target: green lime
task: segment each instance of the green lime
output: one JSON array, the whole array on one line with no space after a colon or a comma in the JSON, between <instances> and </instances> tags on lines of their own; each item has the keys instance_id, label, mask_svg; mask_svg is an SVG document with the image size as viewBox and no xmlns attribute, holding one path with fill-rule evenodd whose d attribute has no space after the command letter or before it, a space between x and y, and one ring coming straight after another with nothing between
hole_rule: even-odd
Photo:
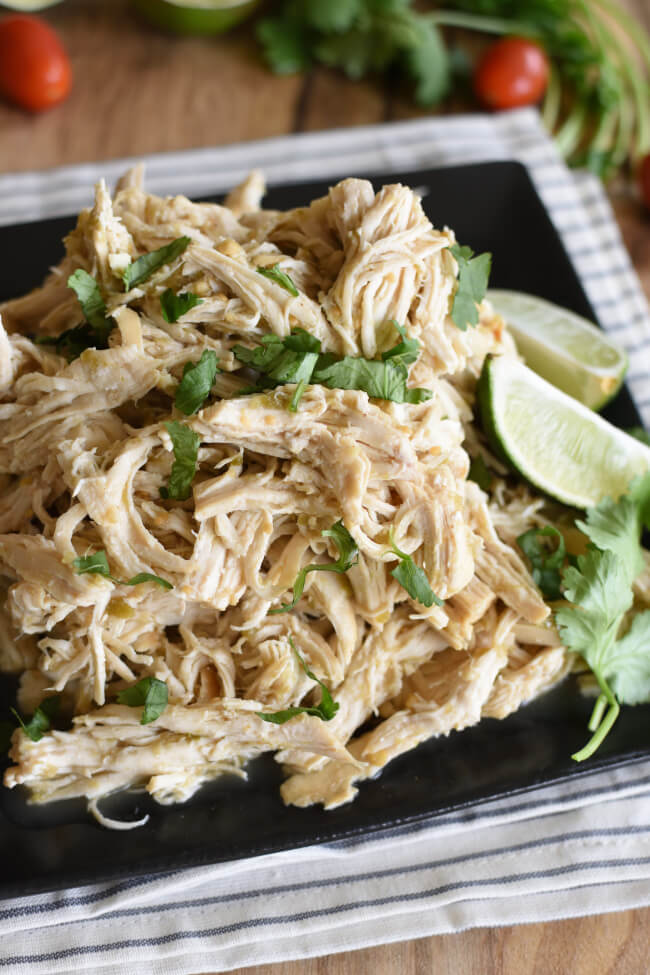
<instances>
[{"instance_id":1,"label":"green lime","mask_svg":"<svg viewBox=\"0 0 650 975\"><path fill-rule=\"evenodd\" d=\"M650 448L612 425L597 414L543 379L517 359L505 356L487 357L476 389L482 423L492 447L508 460L513 467L534 486L557 500L582 509L595 505L605 496L616 498L626 491L631 480L650 469Z\"/></svg>"},{"instance_id":2,"label":"green lime","mask_svg":"<svg viewBox=\"0 0 650 975\"><path fill-rule=\"evenodd\" d=\"M162 29L181 34L214 34L226 31L246 18L259 4L260 0L134 0L135 7L151 22Z\"/></svg>"},{"instance_id":3,"label":"green lime","mask_svg":"<svg viewBox=\"0 0 650 975\"><path fill-rule=\"evenodd\" d=\"M515 291L489 290L488 297L495 309L505 320L514 338L518 350L530 368L568 394L592 409L601 409L620 389L628 364L626 353L612 342L603 331L582 317L541 298Z\"/></svg>"},{"instance_id":4,"label":"green lime","mask_svg":"<svg viewBox=\"0 0 650 975\"><path fill-rule=\"evenodd\" d=\"M25 12L35 12L50 7L62 1L60 0L0 0L0 7L4 7Z\"/></svg>"}]
</instances>

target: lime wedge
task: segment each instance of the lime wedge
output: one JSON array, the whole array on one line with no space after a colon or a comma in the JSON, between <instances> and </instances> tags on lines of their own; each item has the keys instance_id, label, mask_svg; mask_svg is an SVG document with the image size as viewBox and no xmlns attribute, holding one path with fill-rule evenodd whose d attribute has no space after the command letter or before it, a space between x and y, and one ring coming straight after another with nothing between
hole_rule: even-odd
<instances>
[{"instance_id":1,"label":"lime wedge","mask_svg":"<svg viewBox=\"0 0 650 975\"><path fill-rule=\"evenodd\" d=\"M0 0L0 7L4 7L25 12L32 12L48 8L62 1L60 0Z\"/></svg>"},{"instance_id":2,"label":"lime wedge","mask_svg":"<svg viewBox=\"0 0 650 975\"><path fill-rule=\"evenodd\" d=\"M605 496L617 498L626 491L632 479L650 469L650 448L607 422L603 418L547 382L517 359L504 356L489 357L485 361L477 389L477 394L482 424L493 448L535 487L563 503L583 509L595 505Z\"/></svg>"},{"instance_id":3,"label":"lime wedge","mask_svg":"<svg viewBox=\"0 0 650 975\"><path fill-rule=\"evenodd\" d=\"M627 356L602 330L580 316L538 297L514 291L502 290L489 290L487 296L496 310L505 320L514 338L518 350L530 368L568 394L592 409L601 409L620 389L628 365Z\"/></svg>"},{"instance_id":4,"label":"lime wedge","mask_svg":"<svg viewBox=\"0 0 650 975\"><path fill-rule=\"evenodd\" d=\"M151 22L162 29L176 33L187 34L215 34L225 31L239 23L258 6L260 0L134 0L135 7Z\"/></svg>"}]
</instances>

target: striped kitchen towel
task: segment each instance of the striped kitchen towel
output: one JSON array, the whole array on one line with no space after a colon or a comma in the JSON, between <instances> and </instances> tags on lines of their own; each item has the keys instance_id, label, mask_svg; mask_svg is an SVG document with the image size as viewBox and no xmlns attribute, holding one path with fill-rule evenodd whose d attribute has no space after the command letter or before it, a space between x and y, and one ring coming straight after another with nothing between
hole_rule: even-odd
<instances>
[{"instance_id":1,"label":"striped kitchen towel","mask_svg":"<svg viewBox=\"0 0 650 975\"><path fill-rule=\"evenodd\" d=\"M189 975L312 956L471 927L563 918L650 904L650 760L486 803L422 823L329 844L241 861L0 902L0 970L17 975L51 975L84 971L88 975ZM650 315L601 185L589 174L568 172L533 111L527 110L494 117L460 116L288 137L244 145L154 156L147 160L147 187L158 193L182 192L194 197L231 188L252 166L263 169L270 183L333 178L354 173L388 172L479 161L517 159L526 166L564 242L602 325L632 354L629 385L646 425L650 425ZM132 160L121 160L53 171L0 175L0 224L75 212L90 201L89 188L101 174L112 182Z\"/></svg>"}]
</instances>

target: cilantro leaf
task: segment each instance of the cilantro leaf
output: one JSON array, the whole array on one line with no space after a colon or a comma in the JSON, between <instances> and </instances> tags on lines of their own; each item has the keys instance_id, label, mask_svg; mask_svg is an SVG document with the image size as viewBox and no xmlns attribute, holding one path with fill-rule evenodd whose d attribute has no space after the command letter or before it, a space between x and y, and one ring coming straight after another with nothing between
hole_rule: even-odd
<instances>
[{"instance_id":1,"label":"cilantro leaf","mask_svg":"<svg viewBox=\"0 0 650 975\"><path fill-rule=\"evenodd\" d=\"M289 409L293 411L294 402L296 407L305 386L310 382L319 357L321 342L303 329L296 329L293 333L283 338L273 335L264 336L260 345L253 349L238 345L233 346L233 353L237 359L263 375L266 386L288 383L302 384L302 391L295 390Z\"/></svg>"},{"instance_id":2,"label":"cilantro leaf","mask_svg":"<svg viewBox=\"0 0 650 975\"><path fill-rule=\"evenodd\" d=\"M432 392L426 389L407 387L408 369L399 356L382 360L371 360L360 357L346 356L333 362L326 362L316 368L313 378L315 383L320 383L332 389L355 389L365 391L370 397L388 400L399 403L417 404L431 398Z\"/></svg>"},{"instance_id":3,"label":"cilantro leaf","mask_svg":"<svg viewBox=\"0 0 650 975\"><path fill-rule=\"evenodd\" d=\"M356 17L363 12L364 0L329 0L325 3L305 3L305 14L306 22L312 27L325 33L330 32L338 33L348 30L352 25Z\"/></svg>"},{"instance_id":4,"label":"cilantro leaf","mask_svg":"<svg viewBox=\"0 0 650 975\"><path fill-rule=\"evenodd\" d=\"M623 496L616 502L609 498L605 498L594 508L588 509L586 513L586 521L577 520L576 525L598 549L612 551L626 568L628 576L628 585L632 583L643 567L644 563L640 544L641 518L640 506L629 493Z\"/></svg>"},{"instance_id":5,"label":"cilantro leaf","mask_svg":"<svg viewBox=\"0 0 650 975\"><path fill-rule=\"evenodd\" d=\"M492 475L488 468L482 455L479 455L471 460L467 477L479 485L484 491L488 491L492 482Z\"/></svg>"},{"instance_id":6,"label":"cilantro leaf","mask_svg":"<svg viewBox=\"0 0 650 975\"><path fill-rule=\"evenodd\" d=\"M119 585L135 586L147 582L152 582L166 589L173 589L172 584L158 576L147 572L140 573L126 581L122 581L111 575L107 556L105 550L100 550L94 554L74 559L72 564L77 574L97 574L110 580Z\"/></svg>"},{"instance_id":7,"label":"cilantro leaf","mask_svg":"<svg viewBox=\"0 0 650 975\"><path fill-rule=\"evenodd\" d=\"M44 699L36 709L29 722L25 723L16 710L12 707L11 710L19 722L26 735L34 742L38 742L51 727L51 722L57 715L60 705L60 697L56 695Z\"/></svg>"},{"instance_id":8,"label":"cilantro leaf","mask_svg":"<svg viewBox=\"0 0 650 975\"><path fill-rule=\"evenodd\" d=\"M106 307L97 280L83 269L77 269L68 277L67 286L75 292L84 315L85 320L95 329L102 330L106 325Z\"/></svg>"},{"instance_id":9,"label":"cilantro leaf","mask_svg":"<svg viewBox=\"0 0 650 975\"><path fill-rule=\"evenodd\" d=\"M560 599L562 595L561 588L562 579L560 571L566 557L566 548L564 538L560 532L552 526L548 525L542 528L533 528L522 534L516 540L517 544L531 563L531 576L545 597L550 600ZM554 539L556 544L552 545L544 542L545 538Z\"/></svg>"},{"instance_id":10,"label":"cilantro leaf","mask_svg":"<svg viewBox=\"0 0 650 975\"><path fill-rule=\"evenodd\" d=\"M307 666L304 660L296 648L291 637L288 638L293 651L307 676L318 684L321 689L321 699L318 706L310 707L293 707L271 713L257 713L262 720L278 724L282 724L299 714L305 713L319 718L324 721L330 721L339 710L340 704L334 701L328 688Z\"/></svg>"},{"instance_id":11,"label":"cilantro leaf","mask_svg":"<svg viewBox=\"0 0 650 975\"><path fill-rule=\"evenodd\" d=\"M263 50L264 57L274 73L281 75L291 74L306 70L311 64L310 38L311 33L305 25L296 19L288 16L279 16L260 20L256 26L256 33Z\"/></svg>"},{"instance_id":12,"label":"cilantro leaf","mask_svg":"<svg viewBox=\"0 0 650 975\"><path fill-rule=\"evenodd\" d=\"M124 271L122 275L125 291L128 291L148 278L156 271L176 258L187 248L191 241L190 237L182 236L154 251L141 256L131 263Z\"/></svg>"},{"instance_id":13,"label":"cilantro leaf","mask_svg":"<svg viewBox=\"0 0 650 975\"><path fill-rule=\"evenodd\" d=\"M604 675L620 702L632 705L647 702L650 698L650 611L645 611L635 616L627 633L617 641L608 657L606 670Z\"/></svg>"},{"instance_id":14,"label":"cilantro leaf","mask_svg":"<svg viewBox=\"0 0 650 975\"><path fill-rule=\"evenodd\" d=\"M216 375L218 371L216 354L213 350L205 349L197 363L185 363L182 379L176 391L175 402L177 409L186 415L192 415L200 409L210 393Z\"/></svg>"},{"instance_id":15,"label":"cilantro leaf","mask_svg":"<svg viewBox=\"0 0 650 975\"><path fill-rule=\"evenodd\" d=\"M203 303L203 299L191 292L185 292L177 294L170 288L167 288L160 297L160 302L162 314L166 322L171 323L175 323L181 317L193 308Z\"/></svg>"},{"instance_id":16,"label":"cilantro leaf","mask_svg":"<svg viewBox=\"0 0 650 975\"><path fill-rule=\"evenodd\" d=\"M168 581L154 574L146 572L138 574L123 584L130 586L134 586L149 582L153 583L164 589L169 590L173 589L173 585Z\"/></svg>"},{"instance_id":17,"label":"cilantro leaf","mask_svg":"<svg viewBox=\"0 0 650 975\"><path fill-rule=\"evenodd\" d=\"M160 489L161 497L166 499L187 500L191 493L191 485L196 472L200 439L199 435L185 425L175 421L169 421L164 424L172 440L174 455L174 459L168 485Z\"/></svg>"},{"instance_id":18,"label":"cilantro leaf","mask_svg":"<svg viewBox=\"0 0 650 975\"><path fill-rule=\"evenodd\" d=\"M343 574L358 562L358 547L341 520L330 528L322 531L320 535L332 538L339 554L338 560L330 563L312 563L300 570L293 585L293 598L291 602L268 611L269 615L287 612L294 608L301 597L304 589L307 574L316 571L330 571Z\"/></svg>"},{"instance_id":19,"label":"cilantro leaf","mask_svg":"<svg viewBox=\"0 0 650 975\"><path fill-rule=\"evenodd\" d=\"M492 254L486 253L476 256L470 247L454 244L449 250L456 260L458 265L458 279L452 307L451 316L456 326L464 332L469 325L476 326L479 321L478 305L485 297L491 266Z\"/></svg>"},{"instance_id":20,"label":"cilantro leaf","mask_svg":"<svg viewBox=\"0 0 650 975\"><path fill-rule=\"evenodd\" d=\"M451 65L447 50L439 30L433 23L420 19L418 26L419 43L406 52L406 62L408 70L416 82L415 97L418 103L425 106L437 104L448 94L451 84Z\"/></svg>"},{"instance_id":21,"label":"cilantro leaf","mask_svg":"<svg viewBox=\"0 0 650 975\"><path fill-rule=\"evenodd\" d=\"M77 574L97 574L109 579L112 579L107 556L105 550L100 550L92 555L75 558L72 563Z\"/></svg>"},{"instance_id":22,"label":"cilantro leaf","mask_svg":"<svg viewBox=\"0 0 650 975\"><path fill-rule=\"evenodd\" d=\"M289 275L282 271L278 263L270 267L256 267L258 273L280 285L285 290L295 297L299 297L299 292Z\"/></svg>"},{"instance_id":23,"label":"cilantro leaf","mask_svg":"<svg viewBox=\"0 0 650 975\"><path fill-rule=\"evenodd\" d=\"M392 551L399 557L400 562L390 573L411 597L426 607L431 607L434 603L438 606L444 606L443 602L431 589L428 578L424 570L415 563L411 556L401 551L394 543L392 529L390 535L390 544Z\"/></svg>"},{"instance_id":24,"label":"cilantro leaf","mask_svg":"<svg viewBox=\"0 0 650 975\"><path fill-rule=\"evenodd\" d=\"M135 684L119 692L116 699L118 703L125 704L131 707L144 706L140 724L145 725L154 721L162 714L168 704L168 689L165 682L152 677L147 677L142 679Z\"/></svg>"},{"instance_id":25,"label":"cilantro leaf","mask_svg":"<svg viewBox=\"0 0 650 975\"><path fill-rule=\"evenodd\" d=\"M382 355L382 360L384 361L398 357L404 365L409 365L415 362L419 355L420 344L417 339L409 338L405 327L394 320L389 321L399 333L401 340L394 346L386 351Z\"/></svg>"},{"instance_id":26,"label":"cilantro leaf","mask_svg":"<svg viewBox=\"0 0 650 975\"><path fill-rule=\"evenodd\" d=\"M289 407L289 412L297 412L298 406L304 392L306 385L306 381L302 378L297 385L293 394Z\"/></svg>"}]
</instances>

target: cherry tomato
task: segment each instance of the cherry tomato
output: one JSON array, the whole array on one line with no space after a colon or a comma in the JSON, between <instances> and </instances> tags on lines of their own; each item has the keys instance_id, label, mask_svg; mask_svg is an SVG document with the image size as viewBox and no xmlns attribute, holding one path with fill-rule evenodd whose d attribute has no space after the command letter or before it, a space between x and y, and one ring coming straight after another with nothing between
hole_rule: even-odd
<instances>
[{"instance_id":1,"label":"cherry tomato","mask_svg":"<svg viewBox=\"0 0 650 975\"><path fill-rule=\"evenodd\" d=\"M648 209L650 210L650 154L647 154L641 161L639 169L639 183L642 199Z\"/></svg>"},{"instance_id":2,"label":"cherry tomato","mask_svg":"<svg viewBox=\"0 0 650 975\"><path fill-rule=\"evenodd\" d=\"M28 111L37 112L50 108L63 100L70 91L72 76L69 59L56 33L43 21L36 17L24 15L11 15L0 20L0 94Z\"/></svg>"},{"instance_id":3,"label":"cherry tomato","mask_svg":"<svg viewBox=\"0 0 650 975\"><path fill-rule=\"evenodd\" d=\"M549 73L549 64L547 56L543 49L535 42L520 37L510 37L501 39L489 46L479 61L474 74L474 90L480 101L489 108L500 110L514 108L533 104L539 101L547 88Z\"/></svg>"}]
</instances>

